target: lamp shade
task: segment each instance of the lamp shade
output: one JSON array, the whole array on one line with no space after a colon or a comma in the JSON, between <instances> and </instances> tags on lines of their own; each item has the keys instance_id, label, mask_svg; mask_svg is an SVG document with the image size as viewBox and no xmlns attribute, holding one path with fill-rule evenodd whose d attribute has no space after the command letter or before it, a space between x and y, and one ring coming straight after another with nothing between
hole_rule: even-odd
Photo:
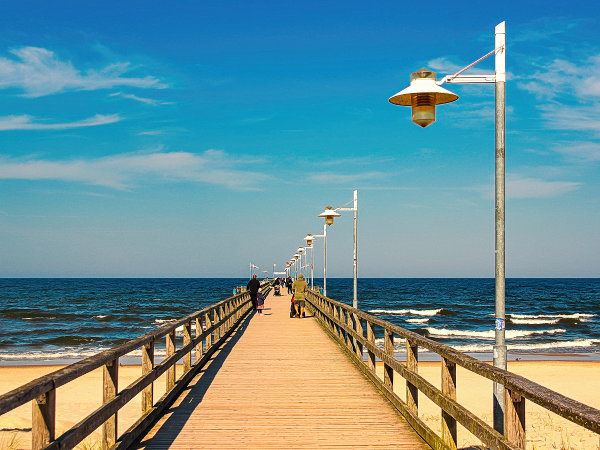
<instances>
[{"instance_id":1,"label":"lamp shade","mask_svg":"<svg viewBox=\"0 0 600 450\"><path fill-rule=\"evenodd\" d=\"M333 207L331 206L327 206L325 210L320 215L319 213L318 217L324 217L327 225L332 225L334 221L334 218L337 217L341 216L341 214L337 213Z\"/></svg>"},{"instance_id":2,"label":"lamp shade","mask_svg":"<svg viewBox=\"0 0 600 450\"><path fill-rule=\"evenodd\" d=\"M422 127L426 127L435 121L435 106L439 104L449 103L458 99L458 95L437 85L435 72L423 68L418 71L411 74L410 81L410 86L389 98L390 103L402 106L411 106L412 110L412 121Z\"/></svg>"},{"instance_id":3,"label":"lamp shade","mask_svg":"<svg viewBox=\"0 0 600 450\"><path fill-rule=\"evenodd\" d=\"M304 239L306 242L307 246L312 246L312 243L314 239L312 235L313 234L307 234L307 235Z\"/></svg>"}]
</instances>

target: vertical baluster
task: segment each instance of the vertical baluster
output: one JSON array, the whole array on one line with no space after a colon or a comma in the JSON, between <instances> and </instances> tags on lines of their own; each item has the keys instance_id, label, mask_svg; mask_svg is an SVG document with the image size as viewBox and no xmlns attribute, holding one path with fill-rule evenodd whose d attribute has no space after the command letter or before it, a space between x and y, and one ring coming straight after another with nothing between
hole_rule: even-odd
<instances>
[{"instance_id":1,"label":"vertical baluster","mask_svg":"<svg viewBox=\"0 0 600 450\"><path fill-rule=\"evenodd\" d=\"M525 423L525 397L505 387L505 437L518 448L525 449L526 442Z\"/></svg>"},{"instance_id":2,"label":"vertical baluster","mask_svg":"<svg viewBox=\"0 0 600 450\"><path fill-rule=\"evenodd\" d=\"M388 329L384 329L384 350L387 355L393 358L394 356L394 333ZM393 390L394 372L392 368L384 362L384 385L389 388Z\"/></svg>"},{"instance_id":3,"label":"vertical baluster","mask_svg":"<svg viewBox=\"0 0 600 450\"><path fill-rule=\"evenodd\" d=\"M218 324L221 319L219 308L220 309L218 306L213 310L213 322L215 325ZM217 342L221 336L221 328L220 326L215 329L214 335L213 344Z\"/></svg>"},{"instance_id":4,"label":"vertical baluster","mask_svg":"<svg viewBox=\"0 0 600 450\"><path fill-rule=\"evenodd\" d=\"M358 315L354 314L353 314L355 325L355 330L356 332L359 336L364 337L364 333L362 324L362 320ZM355 340L355 349L357 357L358 357L359 361L363 361L363 347L361 343L357 340Z\"/></svg>"},{"instance_id":5,"label":"vertical baluster","mask_svg":"<svg viewBox=\"0 0 600 450\"><path fill-rule=\"evenodd\" d=\"M191 331L191 321L184 323L183 330L183 346L190 344L192 338ZM183 374L187 373L191 368L192 349L185 353L183 359L184 365Z\"/></svg>"},{"instance_id":6,"label":"vertical baluster","mask_svg":"<svg viewBox=\"0 0 600 450\"><path fill-rule=\"evenodd\" d=\"M418 373L418 345L413 343L407 339L406 341L407 359L406 363L407 369L413 371L414 373ZM411 410L416 414L418 414L418 388L411 383L407 381L406 384L406 399L407 407Z\"/></svg>"},{"instance_id":7,"label":"vertical baluster","mask_svg":"<svg viewBox=\"0 0 600 450\"><path fill-rule=\"evenodd\" d=\"M211 312L212 311L210 311L206 313L204 317L205 321L205 326L207 330L211 328L212 327ZM210 347L212 347L213 342L212 337L212 333L208 332L206 337L205 340L205 348L207 352Z\"/></svg>"},{"instance_id":8,"label":"vertical baluster","mask_svg":"<svg viewBox=\"0 0 600 450\"><path fill-rule=\"evenodd\" d=\"M349 330L353 330L354 328L353 320L352 315L350 312L345 310L344 312L345 316L345 323L347 328L345 329ZM354 346L354 341L350 331L346 331L346 345L348 346L349 350L355 353Z\"/></svg>"},{"instance_id":9,"label":"vertical baluster","mask_svg":"<svg viewBox=\"0 0 600 450\"><path fill-rule=\"evenodd\" d=\"M103 404L107 403L116 397L118 390L118 358L107 363L103 367ZM116 442L117 434L117 412L103 424L102 431L102 448L105 449L111 448Z\"/></svg>"},{"instance_id":10,"label":"vertical baluster","mask_svg":"<svg viewBox=\"0 0 600 450\"><path fill-rule=\"evenodd\" d=\"M142 347L142 375L146 375L152 371L154 367L154 339L146 344ZM154 381L144 388L142 395L142 412L147 413L153 406L153 391Z\"/></svg>"},{"instance_id":11,"label":"vertical baluster","mask_svg":"<svg viewBox=\"0 0 600 450\"><path fill-rule=\"evenodd\" d=\"M32 401L32 448L35 450L44 448L55 439L56 397L56 391L54 388L49 391L39 396Z\"/></svg>"},{"instance_id":12,"label":"vertical baluster","mask_svg":"<svg viewBox=\"0 0 600 450\"><path fill-rule=\"evenodd\" d=\"M198 315L195 320L195 338L197 338L203 333L202 320L202 315ZM202 357L204 352L203 351L203 340L199 340L196 345L196 362L200 360Z\"/></svg>"},{"instance_id":13,"label":"vertical baluster","mask_svg":"<svg viewBox=\"0 0 600 450\"><path fill-rule=\"evenodd\" d=\"M442 392L452 399L456 401L456 364L453 362L442 357L441 372L441 382ZM452 449L457 449L457 423L455 419L443 410L441 419L442 423L442 440Z\"/></svg>"},{"instance_id":14,"label":"vertical baluster","mask_svg":"<svg viewBox=\"0 0 600 450\"><path fill-rule=\"evenodd\" d=\"M224 307L226 320L224 325L225 329L225 333L226 332L231 328L231 322L230 311L231 311L229 302L227 302Z\"/></svg>"},{"instance_id":15,"label":"vertical baluster","mask_svg":"<svg viewBox=\"0 0 600 450\"><path fill-rule=\"evenodd\" d=\"M167 369L166 384L166 392L170 391L175 385L176 375L176 365L174 361L173 364ZM175 353L175 329L166 335L166 358L168 358Z\"/></svg>"},{"instance_id":16,"label":"vertical baluster","mask_svg":"<svg viewBox=\"0 0 600 450\"><path fill-rule=\"evenodd\" d=\"M370 321L366 321L367 339L371 345L375 346L375 336L374 325ZM376 360L375 353L369 349L368 354L367 363L370 370L375 374L376 370Z\"/></svg>"}]
</instances>

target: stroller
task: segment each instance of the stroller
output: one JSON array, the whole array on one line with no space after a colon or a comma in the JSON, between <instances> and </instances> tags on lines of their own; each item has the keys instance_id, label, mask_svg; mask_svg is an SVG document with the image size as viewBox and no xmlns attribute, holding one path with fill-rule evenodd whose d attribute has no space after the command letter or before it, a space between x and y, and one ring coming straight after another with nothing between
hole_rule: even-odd
<instances>
[{"instance_id":1,"label":"stroller","mask_svg":"<svg viewBox=\"0 0 600 450\"><path fill-rule=\"evenodd\" d=\"M296 314L294 303L294 299L293 295L291 301L290 314L290 318L294 318Z\"/></svg>"},{"instance_id":2,"label":"stroller","mask_svg":"<svg viewBox=\"0 0 600 450\"><path fill-rule=\"evenodd\" d=\"M275 284L274 289L274 294L275 296L279 296L281 295L280 290L280 286L279 284Z\"/></svg>"}]
</instances>

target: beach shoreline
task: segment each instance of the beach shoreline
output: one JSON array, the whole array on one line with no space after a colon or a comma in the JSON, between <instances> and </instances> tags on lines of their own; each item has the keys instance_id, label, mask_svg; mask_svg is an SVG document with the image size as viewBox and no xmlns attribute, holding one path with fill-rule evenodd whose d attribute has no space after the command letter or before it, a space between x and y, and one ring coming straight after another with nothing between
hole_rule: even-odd
<instances>
[{"instance_id":1,"label":"beach shoreline","mask_svg":"<svg viewBox=\"0 0 600 450\"><path fill-rule=\"evenodd\" d=\"M600 409L600 386L594 381L600 379L600 360L571 360L567 361L553 360L521 360L508 362L509 370L566 396ZM526 406L527 448L552 448L568 442L571 448L598 449L599 436L550 413L529 401ZM100 405L102 394L102 367L57 389L56 403L57 419L57 436L68 429ZM492 382L458 367L457 374L457 400L487 423L492 424ZM19 443L18 448L30 448L31 407L29 403L0 417L0 447L15 438ZM64 367L64 365L26 365L0 366L0 395L39 377ZM419 415L435 432L440 432L440 409L420 393L419 398ZM139 395L119 412L119 430L123 431L141 415L141 399ZM419 374L439 388L441 376L440 363L433 361L419 361ZM122 389L141 375L141 366L122 364L119 370L119 385ZM458 439L460 447L475 445L480 442L459 425ZM394 389L401 398L405 399L405 385L401 377L397 376ZM165 389L165 381L162 376L155 383L155 400L161 396ZM100 431L96 431L88 440L88 444L100 438ZM382 373L382 364L377 363L378 372ZM176 373L181 374L182 369L179 365Z\"/></svg>"}]
</instances>

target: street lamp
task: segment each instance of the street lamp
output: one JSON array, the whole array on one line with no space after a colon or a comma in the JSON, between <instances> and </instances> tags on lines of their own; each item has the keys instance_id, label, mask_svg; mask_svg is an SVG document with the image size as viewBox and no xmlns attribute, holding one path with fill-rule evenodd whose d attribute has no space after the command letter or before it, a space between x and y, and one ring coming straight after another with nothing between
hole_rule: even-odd
<instances>
[{"instance_id":1,"label":"street lamp","mask_svg":"<svg viewBox=\"0 0 600 450\"><path fill-rule=\"evenodd\" d=\"M458 96L439 87L443 82L464 84L481 83L495 83L495 257L495 344L493 348L493 358L494 366L507 370L507 350L505 340L505 107L506 55L505 22L502 22L495 27L495 45L492 51L452 75L446 76L436 83L434 72L423 69L411 75L411 86L391 97L389 102L413 107L413 121L424 128L435 120L435 105L455 101ZM504 386L494 381L494 429L502 434L504 430ZM465 71L488 57L495 53L495 73L486 75L460 75Z\"/></svg>"},{"instance_id":2,"label":"street lamp","mask_svg":"<svg viewBox=\"0 0 600 450\"><path fill-rule=\"evenodd\" d=\"M259 267L252 263L250 263L250 278L252 278L254 272L252 271L255 269L259 269Z\"/></svg>"},{"instance_id":3,"label":"street lamp","mask_svg":"<svg viewBox=\"0 0 600 450\"><path fill-rule=\"evenodd\" d=\"M330 206L327 207L324 212L319 215L319 217L324 217L327 225L333 224L334 217L338 217L342 214L337 213L337 211L353 211L354 215L353 240L353 307L358 309L357 292L357 215L358 211L357 190L353 190L353 200L338 208L334 208ZM349 203L353 203L353 207L346 207Z\"/></svg>"},{"instance_id":4,"label":"street lamp","mask_svg":"<svg viewBox=\"0 0 600 450\"><path fill-rule=\"evenodd\" d=\"M298 271L298 260L300 256L297 252L296 254L293 255L294 261L295 279L297 279Z\"/></svg>"},{"instance_id":5,"label":"street lamp","mask_svg":"<svg viewBox=\"0 0 600 450\"><path fill-rule=\"evenodd\" d=\"M304 254L304 259L306 262L306 256L303 247L298 247L297 252L300 256L299 260L300 262L300 272L303 273L304 266L302 261L302 257Z\"/></svg>"},{"instance_id":6,"label":"street lamp","mask_svg":"<svg viewBox=\"0 0 600 450\"><path fill-rule=\"evenodd\" d=\"M307 234L305 238L304 239L306 242L307 248L311 248L311 267L310 265L311 271L311 289L314 289L314 251L313 242L314 238L312 234Z\"/></svg>"}]
</instances>

